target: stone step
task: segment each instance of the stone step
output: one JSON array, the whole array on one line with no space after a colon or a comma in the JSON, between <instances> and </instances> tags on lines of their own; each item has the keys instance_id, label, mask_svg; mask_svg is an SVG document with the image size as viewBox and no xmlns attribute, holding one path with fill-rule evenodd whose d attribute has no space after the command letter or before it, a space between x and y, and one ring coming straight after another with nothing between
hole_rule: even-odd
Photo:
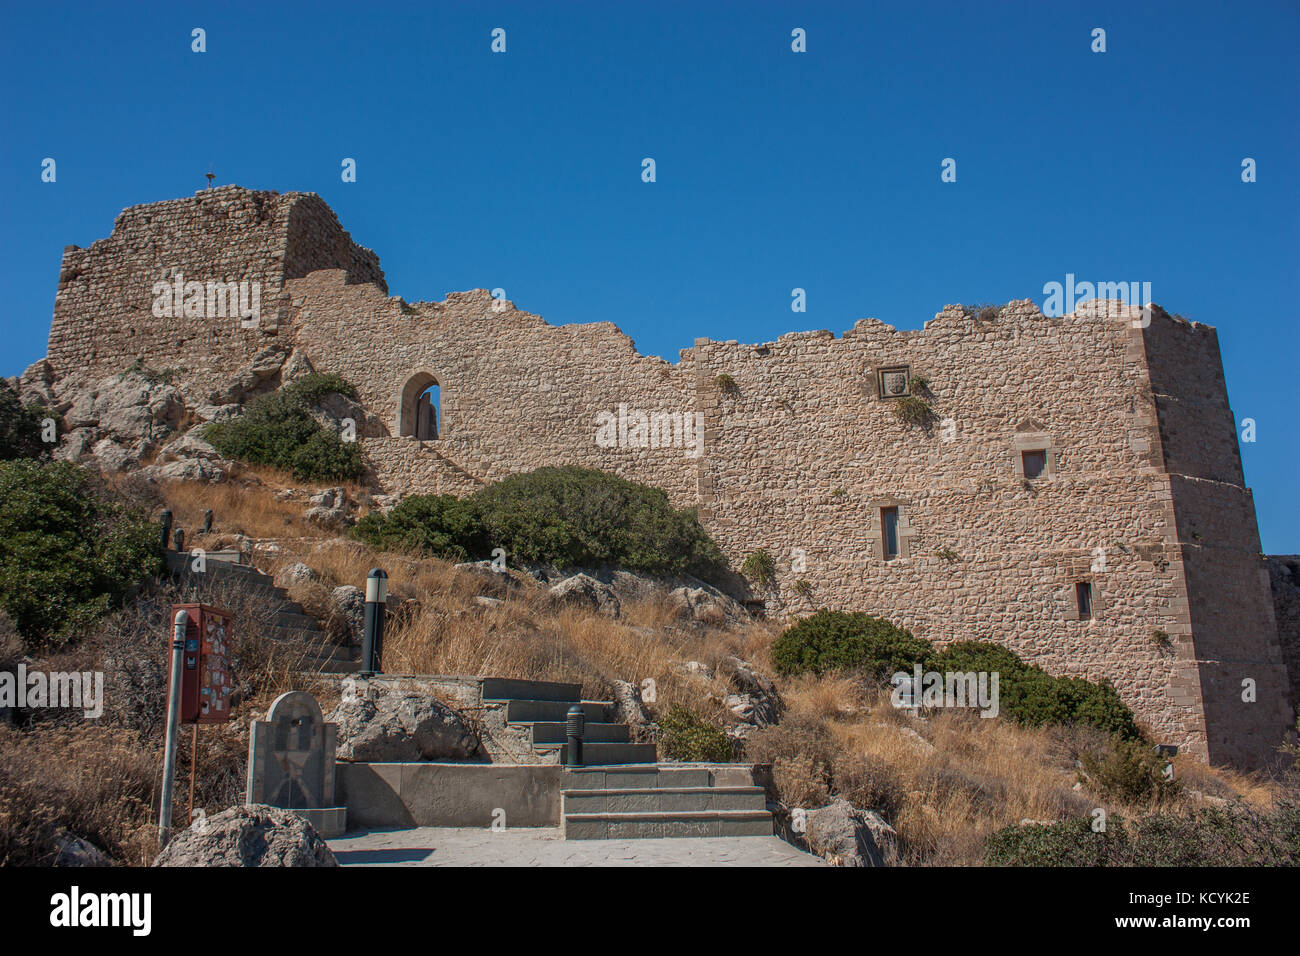
<instances>
[{"instance_id":1,"label":"stone step","mask_svg":"<svg viewBox=\"0 0 1300 956\"><path fill-rule=\"evenodd\" d=\"M581 696L582 684L500 678L484 678L481 685L482 698L486 701L501 702L513 699L525 700L577 702Z\"/></svg>"},{"instance_id":2,"label":"stone step","mask_svg":"<svg viewBox=\"0 0 1300 956\"><path fill-rule=\"evenodd\" d=\"M562 791L562 812L566 815L638 812L667 813L715 811L766 811L766 794L762 787L704 787L624 789L583 789Z\"/></svg>"},{"instance_id":3,"label":"stone step","mask_svg":"<svg viewBox=\"0 0 1300 956\"><path fill-rule=\"evenodd\" d=\"M289 610L281 609L276 612L273 623L277 627L297 628L303 630L319 630L319 623L314 617Z\"/></svg>"},{"instance_id":4,"label":"stone step","mask_svg":"<svg viewBox=\"0 0 1300 956\"><path fill-rule=\"evenodd\" d=\"M643 838L773 836L772 815L766 811L742 810L718 810L714 811L687 811L671 813L617 813L589 813L571 814L563 817L565 839L622 839Z\"/></svg>"},{"instance_id":5,"label":"stone step","mask_svg":"<svg viewBox=\"0 0 1300 956\"><path fill-rule=\"evenodd\" d=\"M506 720L512 723L557 722L564 722L570 707L580 703L587 721L596 722L606 722L612 710L612 706L609 702L509 699L506 703Z\"/></svg>"},{"instance_id":6,"label":"stone step","mask_svg":"<svg viewBox=\"0 0 1300 956\"><path fill-rule=\"evenodd\" d=\"M654 743L617 743L593 742L583 744L583 766L606 766L628 764L654 764L657 759L657 749ZM555 744L540 744L533 747L537 753L558 753L561 765L567 762L568 750L567 745Z\"/></svg>"},{"instance_id":7,"label":"stone step","mask_svg":"<svg viewBox=\"0 0 1300 956\"><path fill-rule=\"evenodd\" d=\"M630 731L628 725L589 721L584 723L583 740L591 742L606 742L623 743L630 742ZM566 722L537 721L530 724L523 724L519 726L530 728L533 745L562 744L566 742Z\"/></svg>"},{"instance_id":8,"label":"stone step","mask_svg":"<svg viewBox=\"0 0 1300 956\"><path fill-rule=\"evenodd\" d=\"M755 785L752 766L744 764L710 764L690 765L659 764L655 765L609 768L591 766L565 770L561 786L564 791L587 789L607 790L624 789L724 787L749 787Z\"/></svg>"}]
</instances>

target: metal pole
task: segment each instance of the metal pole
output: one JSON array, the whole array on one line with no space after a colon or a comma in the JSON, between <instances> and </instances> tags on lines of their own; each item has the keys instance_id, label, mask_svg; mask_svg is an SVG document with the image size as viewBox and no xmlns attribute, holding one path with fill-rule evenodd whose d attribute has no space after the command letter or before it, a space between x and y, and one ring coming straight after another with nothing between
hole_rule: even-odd
<instances>
[{"instance_id":1,"label":"metal pole","mask_svg":"<svg viewBox=\"0 0 1300 956\"><path fill-rule=\"evenodd\" d=\"M178 552L184 552L184 542L185 534L183 529L177 528L174 533L175 550Z\"/></svg>"},{"instance_id":2,"label":"metal pole","mask_svg":"<svg viewBox=\"0 0 1300 956\"><path fill-rule=\"evenodd\" d=\"M187 814L187 824L192 824L193 818L195 779L198 755L197 746L197 735L198 721L192 725L192 736L191 759L189 787L189 800Z\"/></svg>"},{"instance_id":3,"label":"metal pole","mask_svg":"<svg viewBox=\"0 0 1300 956\"><path fill-rule=\"evenodd\" d=\"M168 710L164 757L164 765L159 818L159 844L161 849L166 846L170 838L172 819L174 775L179 728L182 660L189 614L183 609L176 613L172 643L171 677L168 698Z\"/></svg>"},{"instance_id":4,"label":"metal pole","mask_svg":"<svg viewBox=\"0 0 1300 956\"><path fill-rule=\"evenodd\" d=\"M173 513L169 510L163 510L161 513L161 542L163 551L167 551L170 545L171 531L173 519Z\"/></svg>"},{"instance_id":5,"label":"metal pole","mask_svg":"<svg viewBox=\"0 0 1300 956\"><path fill-rule=\"evenodd\" d=\"M366 582L364 628L362 654L362 676L372 676L377 673L381 673L383 635L387 596L387 574L382 569L376 568L370 571Z\"/></svg>"},{"instance_id":6,"label":"metal pole","mask_svg":"<svg viewBox=\"0 0 1300 956\"><path fill-rule=\"evenodd\" d=\"M201 529L203 534L208 534L212 532L213 518L213 511L211 509L204 511L204 522Z\"/></svg>"}]
</instances>

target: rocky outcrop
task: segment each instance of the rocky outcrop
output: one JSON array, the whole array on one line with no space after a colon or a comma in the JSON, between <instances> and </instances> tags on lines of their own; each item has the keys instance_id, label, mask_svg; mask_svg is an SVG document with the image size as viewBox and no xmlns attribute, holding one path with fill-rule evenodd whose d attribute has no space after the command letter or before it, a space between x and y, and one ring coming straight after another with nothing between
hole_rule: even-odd
<instances>
[{"instance_id":1,"label":"rocky outcrop","mask_svg":"<svg viewBox=\"0 0 1300 956\"><path fill-rule=\"evenodd\" d=\"M337 725L337 759L364 762L413 762L439 760L465 760L474 757L481 747L478 735L463 716L440 701L431 697L390 692L381 685L358 679L328 719Z\"/></svg>"},{"instance_id":2,"label":"rocky outcrop","mask_svg":"<svg viewBox=\"0 0 1300 956\"><path fill-rule=\"evenodd\" d=\"M642 700L640 689L636 684L619 680L614 680L612 697L616 715L615 722L627 724L634 740L641 741L652 739L656 725L650 721Z\"/></svg>"},{"instance_id":3,"label":"rocky outcrop","mask_svg":"<svg viewBox=\"0 0 1300 956\"><path fill-rule=\"evenodd\" d=\"M728 656L721 662L720 671L729 679L736 691L725 698L724 704L743 723L751 724L757 728L764 727L777 722L784 707L784 703L773 682L753 669L749 663L734 656Z\"/></svg>"},{"instance_id":4,"label":"rocky outcrop","mask_svg":"<svg viewBox=\"0 0 1300 956\"><path fill-rule=\"evenodd\" d=\"M875 811L855 808L845 800L838 800L827 806L806 812L804 837L810 850L837 866L852 867L875 867L896 865L900 859L897 832Z\"/></svg>"},{"instance_id":5,"label":"rocky outcrop","mask_svg":"<svg viewBox=\"0 0 1300 956\"><path fill-rule=\"evenodd\" d=\"M621 613L621 603L614 589L610 586L586 574L577 574L559 582L550 588L549 597L556 606L578 607L588 609L607 617L618 618Z\"/></svg>"},{"instance_id":6,"label":"rocky outcrop","mask_svg":"<svg viewBox=\"0 0 1300 956\"><path fill-rule=\"evenodd\" d=\"M52 865L58 867L104 867L111 866L111 860L101 849L63 828L59 828L54 837L56 855Z\"/></svg>"},{"instance_id":7,"label":"rocky outcrop","mask_svg":"<svg viewBox=\"0 0 1300 956\"><path fill-rule=\"evenodd\" d=\"M330 867L339 865L325 841L306 820L291 811L264 805L236 806L210 817L200 818L189 828L175 836L152 864L157 867Z\"/></svg>"}]
</instances>

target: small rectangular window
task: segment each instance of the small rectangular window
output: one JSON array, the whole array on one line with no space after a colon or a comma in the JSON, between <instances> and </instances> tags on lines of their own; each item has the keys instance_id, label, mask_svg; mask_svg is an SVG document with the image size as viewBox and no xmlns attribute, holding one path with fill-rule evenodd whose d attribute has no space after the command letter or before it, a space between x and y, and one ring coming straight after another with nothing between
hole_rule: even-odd
<instances>
[{"instance_id":1,"label":"small rectangular window","mask_svg":"<svg viewBox=\"0 0 1300 956\"><path fill-rule=\"evenodd\" d=\"M881 509L881 518L883 553L885 560L892 560L898 556L898 507L890 507Z\"/></svg>"},{"instance_id":2,"label":"small rectangular window","mask_svg":"<svg viewBox=\"0 0 1300 956\"><path fill-rule=\"evenodd\" d=\"M1022 452L1022 460L1025 479L1035 479L1041 476L1045 470L1046 464L1046 450L1028 450Z\"/></svg>"},{"instance_id":3,"label":"small rectangular window","mask_svg":"<svg viewBox=\"0 0 1300 956\"><path fill-rule=\"evenodd\" d=\"M1090 582L1078 582L1076 585L1076 596L1078 608L1078 620L1090 620L1092 617L1092 590Z\"/></svg>"}]
</instances>

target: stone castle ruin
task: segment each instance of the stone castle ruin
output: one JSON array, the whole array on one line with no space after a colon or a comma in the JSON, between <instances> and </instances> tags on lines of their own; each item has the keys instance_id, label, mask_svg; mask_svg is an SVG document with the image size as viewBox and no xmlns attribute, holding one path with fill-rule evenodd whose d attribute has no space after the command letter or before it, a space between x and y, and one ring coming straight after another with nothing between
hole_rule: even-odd
<instances>
[{"instance_id":1,"label":"stone castle ruin","mask_svg":"<svg viewBox=\"0 0 1300 956\"><path fill-rule=\"evenodd\" d=\"M23 377L58 390L120 372L134 362L171 370L194 420L210 419L305 368L337 373L357 387L366 418L357 431L374 483L383 494L465 493L514 472L563 463L598 468L664 489L677 506L692 506L735 567L759 549L774 557L777 574L765 598L769 612L793 616L823 606L883 615L933 641L996 639L1052 673L1110 680L1157 739L1215 762L1255 768L1269 761L1295 715L1250 489L1246 489L1215 329L1155 312L1148 325L1099 306L1048 319L1028 300L974 314L950 305L915 332L863 319L839 337L827 331L792 333L760 345L699 339L674 363L641 354L613 322L555 326L479 289L415 304L390 295L376 254L354 243L325 202L314 194L261 192L230 186L124 210L108 238L64 253L46 359ZM437 413L426 397L433 385L441 396Z\"/></svg>"}]
</instances>

